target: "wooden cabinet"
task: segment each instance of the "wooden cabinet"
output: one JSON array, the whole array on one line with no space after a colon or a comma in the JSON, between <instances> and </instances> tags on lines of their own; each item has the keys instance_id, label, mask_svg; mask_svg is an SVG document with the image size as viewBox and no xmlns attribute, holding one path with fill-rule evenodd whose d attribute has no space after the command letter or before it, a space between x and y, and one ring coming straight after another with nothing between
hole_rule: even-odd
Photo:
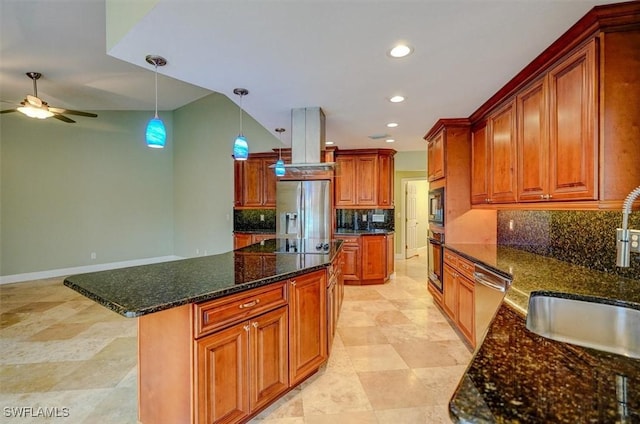
<instances>
[{"instance_id":1,"label":"wooden cabinet","mask_svg":"<svg viewBox=\"0 0 640 424\"><path fill-rule=\"evenodd\" d=\"M275 233L250 233L234 232L234 249L237 249L248 246L252 244L257 243L261 241L270 239L275 238Z\"/></svg>"},{"instance_id":2,"label":"wooden cabinet","mask_svg":"<svg viewBox=\"0 0 640 424\"><path fill-rule=\"evenodd\" d=\"M394 234L371 234L353 235L335 234L335 238L343 240L342 252L344 265L342 266L343 278L346 284L357 285L382 284L388 280L390 276L394 271Z\"/></svg>"},{"instance_id":3,"label":"wooden cabinet","mask_svg":"<svg viewBox=\"0 0 640 424\"><path fill-rule=\"evenodd\" d=\"M387 251L386 238L384 235L367 235L361 237L362 259L362 280L369 281L369 284L382 283L387 279L387 262L386 249Z\"/></svg>"},{"instance_id":4,"label":"wooden cabinet","mask_svg":"<svg viewBox=\"0 0 640 424\"><path fill-rule=\"evenodd\" d=\"M295 385L316 371L327 359L326 271L321 270L289 280L289 377L291 385Z\"/></svg>"},{"instance_id":5,"label":"wooden cabinet","mask_svg":"<svg viewBox=\"0 0 640 424\"><path fill-rule=\"evenodd\" d=\"M596 44L595 38L561 62L549 71L549 107L550 111L549 124L549 164L550 174L549 189L546 200L589 200L597 198L596 188L598 165L597 144L597 123Z\"/></svg>"},{"instance_id":6,"label":"wooden cabinet","mask_svg":"<svg viewBox=\"0 0 640 424\"><path fill-rule=\"evenodd\" d=\"M343 265L342 269L344 282L358 284L361 277L361 267L360 260L361 262L360 243L360 236L356 235L341 235L335 234L334 238L343 240L342 250L343 260Z\"/></svg>"},{"instance_id":7,"label":"wooden cabinet","mask_svg":"<svg viewBox=\"0 0 640 424\"><path fill-rule=\"evenodd\" d=\"M386 243L387 265L386 275L388 279L395 271L395 239L394 234L386 234Z\"/></svg>"},{"instance_id":8,"label":"wooden cabinet","mask_svg":"<svg viewBox=\"0 0 640 424\"><path fill-rule=\"evenodd\" d=\"M473 263L464 258L445 249L444 258L443 281L443 291L442 306L444 311L449 317L465 340L470 346L475 347L475 309L474 284L472 275L474 267Z\"/></svg>"},{"instance_id":9,"label":"wooden cabinet","mask_svg":"<svg viewBox=\"0 0 640 424\"><path fill-rule=\"evenodd\" d=\"M256 154L250 154L248 159L244 161L235 161L234 164L235 190L234 188L235 197L234 206L237 208L265 208L275 207L276 199L276 180L275 171L268 166L275 164L278 158L277 154L273 153L258 153Z\"/></svg>"},{"instance_id":10,"label":"wooden cabinet","mask_svg":"<svg viewBox=\"0 0 640 424\"><path fill-rule=\"evenodd\" d=\"M473 127L471 131L472 142L471 147L471 153L472 157L471 166L471 204L481 204L486 203L489 198L489 176L490 170L488 166L489 160L489 148L487 130L487 123L484 121Z\"/></svg>"},{"instance_id":11,"label":"wooden cabinet","mask_svg":"<svg viewBox=\"0 0 640 424\"><path fill-rule=\"evenodd\" d=\"M517 193L516 154L516 126L515 101L510 101L488 116L486 128L479 127L473 134L478 139L473 141L473 152L480 155L473 157L474 170L473 175L479 177L480 181L472 183L472 200L474 204L481 203L504 203L515 202ZM483 192L486 186L486 197L482 200L479 195ZM487 171L482 171L483 166Z\"/></svg>"},{"instance_id":12,"label":"wooden cabinet","mask_svg":"<svg viewBox=\"0 0 640 424\"><path fill-rule=\"evenodd\" d=\"M393 153L386 151L379 154L378 160L379 164L378 192L377 196L379 208L394 207L394 178L395 170Z\"/></svg>"},{"instance_id":13,"label":"wooden cabinet","mask_svg":"<svg viewBox=\"0 0 640 424\"><path fill-rule=\"evenodd\" d=\"M339 208L354 208L358 207L377 208L393 208L394 161L393 156L396 150L388 149L361 149L359 150L351 150L337 151L335 157L336 166L335 171L335 206Z\"/></svg>"},{"instance_id":14,"label":"wooden cabinet","mask_svg":"<svg viewBox=\"0 0 640 424\"><path fill-rule=\"evenodd\" d=\"M596 50L596 40L592 40L553 68L544 76L522 91L517 97L519 164L519 193L518 198L519 202L544 201L587 200L597 199L596 187L598 165L597 160L597 133L594 127L597 121L596 68L595 62Z\"/></svg>"},{"instance_id":15,"label":"wooden cabinet","mask_svg":"<svg viewBox=\"0 0 640 424\"><path fill-rule=\"evenodd\" d=\"M428 156L427 161L427 177L429 181L434 181L441 178L444 178L445 175L444 166L445 168L444 153L445 148L444 143L444 128L438 134L428 141L427 152Z\"/></svg>"},{"instance_id":16,"label":"wooden cabinet","mask_svg":"<svg viewBox=\"0 0 640 424\"><path fill-rule=\"evenodd\" d=\"M204 423L225 422L238 422L275 399L289 387L288 354L287 307L281 307L272 311L217 332L196 341L196 381L198 422Z\"/></svg>"}]
</instances>

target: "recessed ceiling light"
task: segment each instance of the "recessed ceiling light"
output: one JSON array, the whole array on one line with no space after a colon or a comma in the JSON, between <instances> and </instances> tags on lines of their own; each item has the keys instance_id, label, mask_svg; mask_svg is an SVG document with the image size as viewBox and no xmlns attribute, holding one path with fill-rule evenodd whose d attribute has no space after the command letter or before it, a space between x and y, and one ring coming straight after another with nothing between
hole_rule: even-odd
<instances>
[{"instance_id":1,"label":"recessed ceiling light","mask_svg":"<svg viewBox=\"0 0 640 424\"><path fill-rule=\"evenodd\" d=\"M398 126L398 123L392 122L391 122L386 125L386 126L390 128L394 128Z\"/></svg>"},{"instance_id":2,"label":"recessed ceiling light","mask_svg":"<svg viewBox=\"0 0 640 424\"><path fill-rule=\"evenodd\" d=\"M395 139L386 139L385 141L388 143L392 143L395 142Z\"/></svg>"},{"instance_id":3,"label":"recessed ceiling light","mask_svg":"<svg viewBox=\"0 0 640 424\"><path fill-rule=\"evenodd\" d=\"M332 145L335 143L332 141L326 141L325 144L328 145Z\"/></svg>"},{"instance_id":4,"label":"recessed ceiling light","mask_svg":"<svg viewBox=\"0 0 640 424\"><path fill-rule=\"evenodd\" d=\"M390 102L395 103L403 102L405 99L406 98L400 95L397 95L390 98L389 99Z\"/></svg>"},{"instance_id":5,"label":"recessed ceiling light","mask_svg":"<svg viewBox=\"0 0 640 424\"><path fill-rule=\"evenodd\" d=\"M396 58L401 58L406 56L412 53L413 49L411 47L404 44L399 44L391 49L389 52L389 56Z\"/></svg>"}]
</instances>

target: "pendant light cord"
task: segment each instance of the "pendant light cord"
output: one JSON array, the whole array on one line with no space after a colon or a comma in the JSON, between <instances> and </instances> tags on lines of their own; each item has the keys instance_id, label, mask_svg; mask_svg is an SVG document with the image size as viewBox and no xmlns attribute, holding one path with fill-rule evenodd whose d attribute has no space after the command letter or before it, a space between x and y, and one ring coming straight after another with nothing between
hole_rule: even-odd
<instances>
[{"instance_id":1,"label":"pendant light cord","mask_svg":"<svg viewBox=\"0 0 640 424\"><path fill-rule=\"evenodd\" d=\"M242 104L243 96L241 93L240 98L240 135L243 135L242 114L243 116L242 109Z\"/></svg>"},{"instance_id":2,"label":"pendant light cord","mask_svg":"<svg viewBox=\"0 0 640 424\"><path fill-rule=\"evenodd\" d=\"M158 91L157 72L157 61L155 64L155 118L158 118Z\"/></svg>"}]
</instances>

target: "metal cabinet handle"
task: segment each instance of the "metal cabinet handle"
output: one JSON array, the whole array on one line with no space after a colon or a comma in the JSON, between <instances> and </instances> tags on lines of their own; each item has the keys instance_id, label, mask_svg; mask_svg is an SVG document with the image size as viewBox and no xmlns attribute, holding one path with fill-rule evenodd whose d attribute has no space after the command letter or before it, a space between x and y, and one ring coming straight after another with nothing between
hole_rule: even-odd
<instances>
[{"instance_id":1,"label":"metal cabinet handle","mask_svg":"<svg viewBox=\"0 0 640 424\"><path fill-rule=\"evenodd\" d=\"M291 280L290 283L292 286L296 286L296 280Z\"/></svg>"},{"instance_id":2,"label":"metal cabinet handle","mask_svg":"<svg viewBox=\"0 0 640 424\"><path fill-rule=\"evenodd\" d=\"M249 308L257 305L260 301L260 299L255 299L255 300L239 305L239 307L240 309Z\"/></svg>"},{"instance_id":3,"label":"metal cabinet handle","mask_svg":"<svg viewBox=\"0 0 640 424\"><path fill-rule=\"evenodd\" d=\"M257 323L259 322L253 322L252 325L254 328L257 328L259 324Z\"/></svg>"},{"instance_id":4,"label":"metal cabinet handle","mask_svg":"<svg viewBox=\"0 0 640 424\"><path fill-rule=\"evenodd\" d=\"M244 325L243 328L247 333L250 329L250 326L247 324L248 325Z\"/></svg>"}]
</instances>

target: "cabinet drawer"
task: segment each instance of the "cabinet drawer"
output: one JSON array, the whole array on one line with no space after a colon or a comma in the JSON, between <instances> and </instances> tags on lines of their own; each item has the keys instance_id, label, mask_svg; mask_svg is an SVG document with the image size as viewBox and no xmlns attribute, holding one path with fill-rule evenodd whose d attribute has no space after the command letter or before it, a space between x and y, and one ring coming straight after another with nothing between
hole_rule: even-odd
<instances>
[{"instance_id":1,"label":"cabinet drawer","mask_svg":"<svg viewBox=\"0 0 640 424\"><path fill-rule=\"evenodd\" d=\"M473 281L474 279L474 275L475 267L474 263L464 258L460 257L458 257L458 269L461 273L463 275L469 279Z\"/></svg>"},{"instance_id":2,"label":"cabinet drawer","mask_svg":"<svg viewBox=\"0 0 640 424\"><path fill-rule=\"evenodd\" d=\"M444 251L444 262L455 268L459 267L458 266L458 261L459 257L457 254L453 253L446 249Z\"/></svg>"},{"instance_id":3,"label":"cabinet drawer","mask_svg":"<svg viewBox=\"0 0 640 424\"><path fill-rule=\"evenodd\" d=\"M195 315L196 319L195 337L197 338L229 325L249 318L287 304L287 291L285 282L283 281L260 288L195 305L196 309Z\"/></svg>"}]
</instances>

